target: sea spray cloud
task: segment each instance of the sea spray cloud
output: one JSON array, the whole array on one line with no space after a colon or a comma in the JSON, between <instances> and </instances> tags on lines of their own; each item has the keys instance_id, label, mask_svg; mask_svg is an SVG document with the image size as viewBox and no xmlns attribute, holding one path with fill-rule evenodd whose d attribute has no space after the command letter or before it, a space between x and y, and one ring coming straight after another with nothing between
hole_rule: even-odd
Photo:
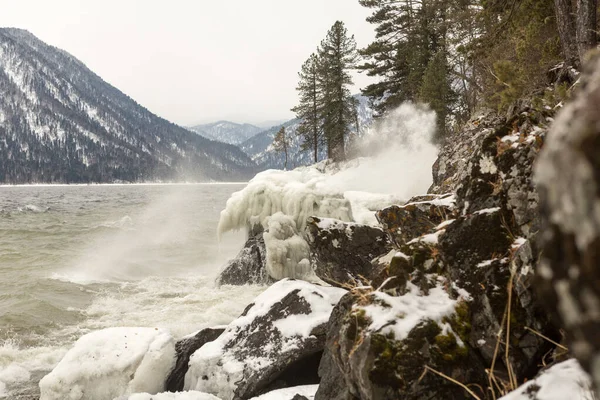
<instances>
[{"instance_id":1,"label":"sea spray cloud","mask_svg":"<svg viewBox=\"0 0 600 400\"><path fill-rule=\"evenodd\" d=\"M358 145L360 153L370 155L349 162L339 171L323 171L321 166L304 167L291 171L268 170L256 175L243 190L232 195L221 215L218 231L219 235L230 230L246 229L250 225L261 223L266 228L268 217L280 212L291 217L301 233L308 216L329 217L346 221L353 220L361 223L376 224L375 211L390 204L401 203L416 195L425 193L432 182L431 167L437 157L437 149L431 142L436 126L436 114L423 106L406 103L384 117Z\"/></svg>"},{"instance_id":2,"label":"sea spray cloud","mask_svg":"<svg viewBox=\"0 0 600 400\"><path fill-rule=\"evenodd\" d=\"M361 191L394 195L401 199L406 200L415 195L425 193L432 182L431 168L437 157L437 148L432 142L436 127L436 114L425 106L411 103L404 103L376 122L366 135L360 141L358 145L358 154L365 156L360 161L356 167L346 169L332 176L328 183L342 191Z\"/></svg>"}]
</instances>

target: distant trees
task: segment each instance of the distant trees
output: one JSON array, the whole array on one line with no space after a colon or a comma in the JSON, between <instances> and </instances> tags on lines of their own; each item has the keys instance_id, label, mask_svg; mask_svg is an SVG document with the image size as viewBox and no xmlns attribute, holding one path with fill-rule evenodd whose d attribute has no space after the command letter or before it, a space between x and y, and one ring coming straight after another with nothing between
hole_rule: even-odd
<instances>
[{"instance_id":1,"label":"distant trees","mask_svg":"<svg viewBox=\"0 0 600 400\"><path fill-rule=\"evenodd\" d=\"M273 141L273 147L276 151L284 153L285 157L285 161L284 168L287 169L288 163L289 138L287 134L284 126L282 126L276 134Z\"/></svg>"},{"instance_id":2,"label":"distant trees","mask_svg":"<svg viewBox=\"0 0 600 400\"><path fill-rule=\"evenodd\" d=\"M312 54L304 64L299 74L300 80L297 89L300 96L300 103L292 109L302 121L297 133L303 137L303 149L313 149L314 161L318 161L318 148L321 144L326 143L328 157L340 162L346 158L345 145L353 125L358 132L356 108L358 104L357 100L351 95L349 88L353 83L349 71L356 66L358 54L354 37L349 35L342 21L336 21L329 31L319 47L316 54Z\"/></svg>"},{"instance_id":3,"label":"distant trees","mask_svg":"<svg viewBox=\"0 0 600 400\"><path fill-rule=\"evenodd\" d=\"M574 3L569 0L554 0L557 24L563 55L568 65L579 66L583 62L585 54L597 44L597 11L598 5L597 0L578 0Z\"/></svg>"}]
</instances>

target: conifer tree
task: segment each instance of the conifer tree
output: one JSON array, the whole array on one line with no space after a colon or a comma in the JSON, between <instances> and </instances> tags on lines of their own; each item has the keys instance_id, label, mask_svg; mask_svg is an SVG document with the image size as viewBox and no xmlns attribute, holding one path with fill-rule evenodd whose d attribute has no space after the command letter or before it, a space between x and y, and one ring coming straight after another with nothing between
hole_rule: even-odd
<instances>
[{"instance_id":1,"label":"conifer tree","mask_svg":"<svg viewBox=\"0 0 600 400\"><path fill-rule=\"evenodd\" d=\"M301 121L296 133L303 138L301 146L302 150L312 150L314 158L314 163L318 162L318 150L322 142L322 130L321 117L322 97L319 82L319 60L317 55L313 53L304 63L299 74L300 79L297 88L300 98L300 103L291 110L296 113L296 117Z\"/></svg>"},{"instance_id":2,"label":"conifer tree","mask_svg":"<svg viewBox=\"0 0 600 400\"><path fill-rule=\"evenodd\" d=\"M288 161L289 139L284 126L282 126L275 136L273 142L273 147L276 151L284 153L285 157L285 162L284 167L287 171Z\"/></svg>"},{"instance_id":3,"label":"conifer tree","mask_svg":"<svg viewBox=\"0 0 600 400\"><path fill-rule=\"evenodd\" d=\"M345 159L345 139L356 119L355 117L357 102L352 96L348 87L353 83L349 71L356 67L357 57L356 44L353 36L349 36L343 22L337 20L323 40L319 49L319 85L322 96L322 106L321 113L323 124L323 130L327 145L329 158L340 161Z\"/></svg>"},{"instance_id":4,"label":"conifer tree","mask_svg":"<svg viewBox=\"0 0 600 400\"><path fill-rule=\"evenodd\" d=\"M437 129L435 141L440 143L446 132L446 118L450 112L449 105L453 100L453 95L449 81L447 60L443 51L439 51L429 62L427 68L424 73L422 83L420 87L419 100L430 105L431 109L435 111L437 116Z\"/></svg>"}]
</instances>

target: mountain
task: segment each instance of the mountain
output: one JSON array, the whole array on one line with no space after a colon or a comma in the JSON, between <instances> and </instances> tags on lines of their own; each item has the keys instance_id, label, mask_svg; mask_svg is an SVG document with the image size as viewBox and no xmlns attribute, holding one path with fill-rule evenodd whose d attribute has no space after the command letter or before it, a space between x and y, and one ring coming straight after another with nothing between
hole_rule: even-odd
<instances>
[{"instance_id":1,"label":"mountain","mask_svg":"<svg viewBox=\"0 0 600 400\"><path fill-rule=\"evenodd\" d=\"M192 131L204 137L209 139L231 144L238 145L264 130L262 128L249 124L239 124L227 121L219 121L214 123L198 125L188 128Z\"/></svg>"},{"instance_id":2,"label":"mountain","mask_svg":"<svg viewBox=\"0 0 600 400\"><path fill-rule=\"evenodd\" d=\"M280 128L284 126L291 140L289 153L288 168L289 169L304 165L309 165L314 163L314 157L311 151L301 151L301 147L302 139L295 134L301 121L297 119L293 119L282 124L274 126L258 134L240 144L241 149L253 159L261 170L268 169L283 169L285 164L285 158L284 154L273 149L272 144L275 135ZM373 111L370 106L368 98L361 95L353 96L359 100L358 113L360 132L361 136L366 131L373 121ZM323 145L318 154L319 161L326 158L326 149Z\"/></svg>"},{"instance_id":3,"label":"mountain","mask_svg":"<svg viewBox=\"0 0 600 400\"><path fill-rule=\"evenodd\" d=\"M20 29L1 28L0 36L0 183L63 182L94 182L178 180L204 181L209 180L237 180L249 178L255 171L255 163L237 147L204 138L155 115L89 70L84 64L63 50L47 45L28 32Z\"/></svg>"}]
</instances>

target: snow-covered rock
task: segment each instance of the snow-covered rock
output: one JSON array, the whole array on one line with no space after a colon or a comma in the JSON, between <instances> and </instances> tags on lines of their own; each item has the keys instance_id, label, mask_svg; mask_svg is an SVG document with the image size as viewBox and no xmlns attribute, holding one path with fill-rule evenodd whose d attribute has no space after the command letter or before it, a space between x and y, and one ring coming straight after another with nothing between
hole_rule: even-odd
<instances>
[{"instance_id":1,"label":"snow-covered rock","mask_svg":"<svg viewBox=\"0 0 600 400\"><path fill-rule=\"evenodd\" d=\"M521 386L516 390L501 398L501 400L591 400L596 398L592 388L591 380L588 374L584 371L576 360L572 359L555 365L541 372L536 378L529 381Z\"/></svg>"},{"instance_id":2,"label":"snow-covered rock","mask_svg":"<svg viewBox=\"0 0 600 400\"><path fill-rule=\"evenodd\" d=\"M223 267L219 273L217 280L217 285L235 285L258 284L267 284L273 281L267 272L266 267L266 249L263 237L263 231L262 226L257 226L245 243L243 247L234 259L228 261Z\"/></svg>"},{"instance_id":3,"label":"snow-covered rock","mask_svg":"<svg viewBox=\"0 0 600 400\"><path fill-rule=\"evenodd\" d=\"M225 328L223 327L217 327L213 328L205 328L194 334L184 338L178 341L175 346L177 357L176 363L169 375L166 381L166 390L170 392L177 392L183 390L185 374L186 374L189 366L189 359L193 353L207 343L214 340L224 332Z\"/></svg>"},{"instance_id":4,"label":"snow-covered rock","mask_svg":"<svg viewBox=\"0 0 600 400\"><path fill-rule=\"evenodd\" d=\"M195 391L187 391L185 392L165 392L156 394L142 393L137 393L127 397L122 397L117 400L222 400L211 394Z\"/></svg>"},{"instance_id":5,"label":"snow-covered rock","mask_svg":"<svg viewBox=\"0 0 600 400\"><path fill-rule=\"evenodd\" d=\"M299 398L295 396L303 397L308 400L313 400L319 385L302 385L304 386L299 386L275 390L259 396L253 398L250 400L294 400Z\"/></svg>"},{"instance_id":6,"label":"snow-covered rock","mask_svg":"<svg viewBox=\"0 0 600 400\"><path fill-rule=\"evenodd\" d=\"M164 389L167 376L175 363L175 340L164 330L152 328L109 328L90 333L80 338L53 370L40 381L41 400L97 400L112 399L124 395L141 392L156 393Z\"/></svg>"},{"instance_id":7,"label":"snow-covered rock","mask_svg":"<svg viewBox=\"0 0 600 400\"><path fill-rule=\"evenodd\" d=\"M316 286L307 282L289 280L285 279L276 283L255 299L239 318L232 322L218 339L203 346L192 355L186 376L184 388L212 393L226 400L248 398L267 388L275 380L280 380L284 386L294 386L305 383L317 383L316 370L325 339L325 326L333 308L345 291L337 288ZM286 373L303 363L309 363L292 374ZM305 379L309 382L297 382Z\"/></svg>"},{"instance_id":8,"label":"snow-covered rock","mask_svg":"<svg viewBox=\"0 0 600 400\"><path fill-rule=\"evenodd\" d=\"M364 280L372 280L377 273L370 261L390 251L391 245L387 235L381 228L354 223L350 223L326 218L310 217L306 229L311 255L311 261L316 275L321 279L335 286L354 285Z\"/></svg>"}]
</instances>

